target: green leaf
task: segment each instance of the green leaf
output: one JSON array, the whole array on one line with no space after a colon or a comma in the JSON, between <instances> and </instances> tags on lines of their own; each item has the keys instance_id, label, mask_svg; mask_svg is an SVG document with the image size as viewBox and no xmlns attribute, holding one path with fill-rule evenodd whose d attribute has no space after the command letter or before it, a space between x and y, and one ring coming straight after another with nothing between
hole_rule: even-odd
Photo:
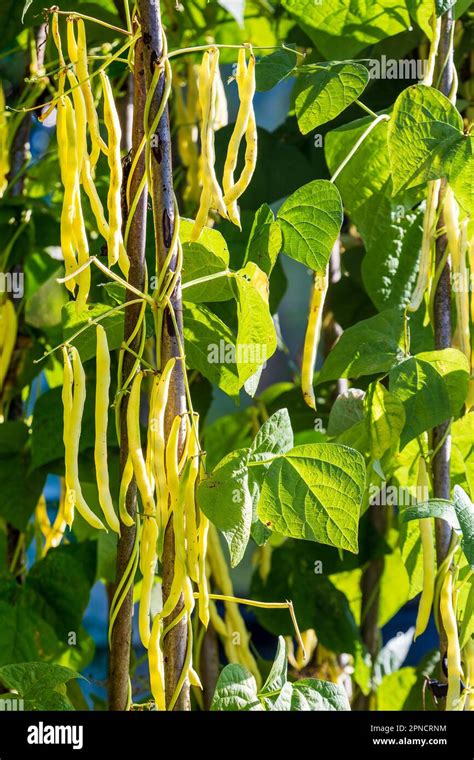
<instances>
[{"instance_id":1,"label":"green leaf","mask_svg":"<svg viewBox=\"0 0 474 760\"><path fill-rule=\"evenodd\" d=\"M327 681L309 678L299 680L292 685L291 711L350 711L350 706L346 691L343 686Z\"/></svg>"},{"instance_id":2,"label":"green leaf","mask_svg":"<svg viewBox=\"0 0 474 760\"><path fill-rule=\"evenodd\" d=\"M233 414L227 414L210 423L204 427L204 448L206 452L206 466L212 470L222 458L236 449L250 447L252 441L254 436L255 424L248 410L244 411L239 411Z\"/></svg>"},{"instance_id":3,"label":"green leaf","mask_svg":"<svg viewBox=\"0 0 474 760\"><path fill-rule=\"evenodd\" d=\"M269 308L268 297L268 278L254 262L248 262L245 267L237 272L233 280L237 305L238 329L235 347L237 368L240 384L243 385L275 352L277 345L276 332Z\"/></svg>"},{"instance_id":4,"label":"green leaf","mask_svg":"<svg viewBox=\"0 0 474 760\"><path fill-rule=\"evenodd\" d=\"M286 49L279 49L273 53L259 59L255 67L256 85L257 91L266 91L270 90L291 73L296 65L296 52Z\"/></svg>"},{"instance_id":5,"label":"green leaf","mask_svg":"<svg viewBox=\"0 0 474 760\"><path fill-rule=\"evenodd\" d=\"M290 417L287 409L281 409L276 412L262 425L251 446L249 456L249 462L262 462L261 466L249 468L249 486L252 496L252 521L251 534L257 545L263 545L268 539L271 533L258 519L257 510L262 484L270 463L264 465L265 459L271 459L272 455L285 453L293 447L294 441Z\"/></svg>"},{"instance_id":6,"label":"green leaf","mask_svg":"<svg viewBox=\"0 0 474 760\"><path fill-rule=\"evenodd\" d=\"M249 540L252 520L252 498L250 493L248 469L249 448L234 451L223 459L208 477L200 482L197 491L197 496L200 508L208 518L218 529L222 531L228 544L231 557L231 566L235 567L242 559Z\"/></svg>"},{"instance_id":7,"label":"green leaf","mask_svg":"<svg viewBox=\"0 0 474 760\"><path fill-rule=\"evenodd\" d=\"M431 21L433 15L434 5L434 0L407 0L407 5L409 13L430 40L432 39L433 31L433 27Z\"/></svg>"},{"instance_id":8,"label":"green leaf","mask_svg":"<svg viewBox=\"0 0 474 760\"><path fill-rule=\"evenodd\" d=\"M436 370L430 363L419 360L415 357L411 357L393 369L390 373L390 391L401 400L405 407L406 422L400 443L401 448L422 433L440 424L449 418L450 414L449 396L442 378Z\"/></svg>"},{"instance_id":9,"label":"green leaf","mask_svg":"<svg viewBox=\"0 0 474 760\"><path fill-rule=\"evenodd\" d=\"M378 235L367 250L362 263L362 276L364 285L372 301L379 310L394 307L403 308L409 303L415 286L421 247L424 206L422 205L412 213L402 211L402 216L398 216L402 206L393 212L387 193L380 198L379 216L380 224L374 221L373 230L377 229Z\"/></svg>"},{"instance_id":10,"label":"green leaf","mask_svg":"<svg viewBox=\"0 0 474 760\"><path fill-rule=\"evenodd\" d=\"M390 391L402 401L405 408L406 422L401 438L401 448L418 435L440 424L458 412L467 393L468 381L468 369L467 362L463 354L455 349L446 349L441 351L427 352L408 358L390 371Z\"/></svg>"},{"instance_id":11,"label":"green leaf","mask_svg":"<svg viewBox=\"0 0 474 760\"><path fill-rule=\"evenodd\" d=\"M276 655L269 674L264 684L261 689L261 694L265 694L275 692L281 690L284 686L287 680L287 649L285 639L279 635Z\"/></svg>"},{"instance_id":12,"label":"green leaf","mask_svg":"<svg viewBox=\"0 0 474 760\"><path fill-rule=\"evenodd\" d=\"M342 202L338 191L334 184L326 180L315 180L300 188L284 202L279 211L277 216L283 235L283 249L286 254L313 270L321 273L325 271L334 245L341 229L343 218Z\"/></svg>"},{"instance_id":13,"label":"green leaf","mask_svg":"<svg viewBox=\"0 0 474 760\"><path fill-rule=\"evenodd\" d=\"M462 139L450 156L447 167L449 180L457 201L465 215L469 216L470 218L474 217L474 195L473 191L474 181L474 137L471 135L464 135Z\"/></svg>"},{"instance_id":14,"label":"green leaf","mask_svg":"<svg viewBox=\"0 0 474 760\"><path fill-rule=\"evenodd\" d=\"M79 673L60 665L41 662L29 662L7 665L0 668L0 675L1 683L8 688L14 690L24 702L24 710L71 710L72 708L65 696L60 693L60 688L73 679L81 679L82 677Z\"/></svg>"},{"instance_id":15,"label":"green leaf","mask_svg":"<svg viewBox=\"0 0 474 760\"><path fill-rule=\"evenodd\" d=\"M453 348L448 348L442 350L418 353L416 357L419 360L429 362L443 378L449 397L451 416L457 416L461 410L467 395L470 370L469 362L463 353L457 349Z\"/></svg>"},{"instance_id":16,"label":"green leaf","mask_svg":"<svg viewBox=\"0 0 474 760\"><path fill-rule=\"evenodd\" d=\"M356 388L351 388L346 391L338 395L330 411L328 426L327 431L329 436L337 436L343 433L351 427L364 419L364 402L365 392Z\"/></svg>"},{"instance_id":17,"label":"green leaf","mask_svg":"<svg viewBox=\"0 0 474 760\"><path fill-rule=\"evenodd\" d=\"M454 485L454 506L456 513L463 535L463 551L472 570L474 570L474 505L464 490L459 485Z\"/></svg>"},{"instance_id":18,"label":"green leaf","mask_svg":"<svg viewBox=\"0 0 474 760\"><path fill-rule=\"evenodd\" d=\"M350 3L345 0L324 0L324 3L316 3L312 0L282 0L283 5L315 43L318 49L329 59L334 55L334 49L342 59L353 57L366 47L386 38L404 31L409 27L409 18L405 3L400 0L354 0Z\"/></svg>"},{"instance_id":19,"label":"green leaf","mask_svg":"<svg viewBox=\"0 0 474 760\"><path fill-rule=\"evenodd\" d=\"M211 706L211 711L262 711L263 709L257 697L257 685L255 679L243 666L235 664L231 664L224 667L218 679L215 692Z\"/></svg>"},{"instance_id":20,"label":"green leaf","mask_svg":"<svg viewBox=\"0 0 474 760\"><path fill-rule=\"evenodd\" d=\"M283 408L274 413L269 419L264 422L257 434L250 448L251 453L251 457L256 454L264 454L270 457L273 454L280 454L288 451L294 446L293 432L290 417L287 409Z\"/></svg>"},{"instance_id":21,"label":"green leaf","mask_svg":"<svg viewBox=\"0 0 474 760\"><path fill-rule=\"evenodd\" d=\"M377 690L378 710L402 711L404 706L413 688L417 685L418 677L415 668L411 667L406 667L386 676Z\"/></svg>"},{"instance_id":22,"label":"green leaf","mask_svg":"<svg viewBox=\"0 0 474 760\"><path fill-rule=\"evenodd\" d=\"M89 601L90 592L96 576L96 567L97 549L95 541L85 541L79 544L62 545L47 554L45 558L35 563L28 574L24 587L24 605L40 614L53 628L61 640L66 643L69 631L79 631L83 615Z\"/></svg>"},{"instance_id":23,"label":"green leaf","mask_svg":"<svg viewBox=\"0 0 474 760\"><path fill-rule=\"evenodd\" d=\"M361 95L369 81L369 74L367 68L361 64L332 62L327 64L310 65L298 70L295 105L298 124L302 133L306 134L322 124L332 120L342 112Z\"/></svg>"},{"instance_id":24,"label":"green leaf","mask_svg":"<svg viewBox=\"0 0 474 760\"><path fill-rule=\"evenodd\" d=\"M255 262L262 271L268 276L270 276L282 246L282 235L279 224L275 220L273 212L267 204L263 204L256 212L248 240L245 255L245 262L250 261Z\"/></svg>"},{"instance_id":25,"label":"green leaf","mask_svg":"<svg viewBox=\"0 0 474 760\"><path fill-rule=\"evenodd\" d=\"M24 531L41 495L45 483L46 473L39 471L30 472L31 456L29 451L20 451L16 454L0 457L0 491L1 495L0 506L0 516L20 531Z\"/></svg>"},{"instance_id":26,"label":"green leaf","mask_svg":"<svg viewBox=\"0 0 474 760\"><path fill-rule=\"evenodd\" d=\"M219 317L204 306L184 303L184 333L187 364L189 368L196 369L230 396L236 396L242 384L239 380L235 363L235 337L227 326Z\"/></svg>"},{"instance_id":27,"label":"green leaf","mask_svg":"<svg viewBox=\"0 0 474 760\"><path fill-rule=\"evenodd\" d=\"M372 301L380 311L393 307L404 308L409 301L415 284L421 242L423 206L410 213L410 208L418 199L407 197L392 198L392 184L390 160L387 150L387 121L382 121L369 134L351 160L336 179L336 183L341 193L347 211L363 239L366 251L362 266L362 274L364 285ZM363 118L328 133L325 142L325 155L331 172L335 172L370 123L370 119Z\"/></svg>"},{"instance_id":28,"label":"green leaf","mask_svg":"<svg viewBox=\"0 0 474 760\"><path fill-rule=\"evenodd\" d=\"M414 627L408 629L405 633L399 633L385 644L378 654L374 664L373 680L376 685L380 685L384 677L400 669L407 656L413 641Z\"/></svg>"},{"instance_id":29,"label":"green leaf","mask_svg":"<svg viewBox=\"0 0 474 760\"><path fill-rule=\"evenodd\" d=\"M36 620L27 610L17 604L12 604L0 598L0 614L2 622L0 629L0 666L20 661L33 660L37 657L37 630L35 624Z\"/></svg>"},{"instance_id":30,"label":"green leaf","mask_svg":"<svg viewBox=\"0 0 474 760\"><path fill-rule=\"evenodd\" d=\"M431 499L425 502L421 502L415 505L406 508L402 511L401 516L402 521L407 522L413 520L418 520L432 517L445 520L450 526L454 530L459 533L461 532L458 518L452 501L441 499Z\"/></svg>"},{"instance_id":31,"label":"green leaf","mask_svg":"<svg viewBox=\"0 0 474 760\"><path fill-rule=\"evenodd\" d=\"M21 421L5 421L0 426L0 457L7 455L16 454L21 451L27 443L29 435L29 430L27 425Z\"/></svg>"},{"instance_id":32,"label":"green leaf","mask_svg":"<svg viewBox=\"0 0 474 760\"><path fill-rule=\"evenodd\" d=\"M309 444L296 447L272 462L263 484L257 511L260 520L268 527L283 535L316 541L356 552L358 547L358 522L365 481L365 467L363 457L355 450L336 444Z\"/></svg>"},{"instance_id":33,"label":"green leaf","mask_svg":"<svg viewBox=\"0 0 474 760\"><path fill-rule=\"evenodd\" d=\"M268 700L270 711L292 711L296 712L311 711L349 711L350 707L346 692L343 687L328 681L323 681L315 679L301 679L294 683L286 683L275 701Z\"/></svg>"},{"instance_id":34,"label":"green leaf","mask_svg":"<svg viewBox=\"0 0 474 760\"><path fill-rule=\"evenodd\" d=\"M229 278L224 276L205 283L187 287L188 283L194 280L226 271L229 267L229 252L226 241L219 231L211 228L205 227L198 241L190 242L190 235L194 222L187 219L181 219L180 226L180 239L183 246L183 272L184 298L192 303L215 302L227 300L233 297L232 287Z\"/></svg>"},{"instance_id":35,"label":"green leaf","mask_svg":"<svg viewBox=\"0 0 474 760\"><path fill-rule=\"evenodd\" d=\"M463 120L458 111L444 95L436 89L422 85L413 85L403 91L396 101L391 119L388 125L388 149L392 168L393 186L393 194L427 181L439 178L446 174L446 160L450 154L462 141Z\"/></svg>"},{"instance_id":36,"label":"green leaf","mask_svg":"<svg viewBox=\"0 0 474 760\"><path fill-rule=\"evenodd\" d=\"M404 319L402 311L391 309L356 324L345 331L329 354L317 379L317 384L346 377L355 378L365 375L380 373L385 373L402 360L404 355L401 347L404 339Z\"/></svg>"},{"instance_id":37,"label":"green leaf","mask_svg":"<svg viewBox=\"0 0 474 760\"><path fill-rule=\"evenodd\" d=\"M403 404L396 396L388 391L379 381L369 386L365 399L367 429L370 443L372 458L379 461L387 450L396 445L405 424L405 412Z\"/></svg>"}]
</instances>

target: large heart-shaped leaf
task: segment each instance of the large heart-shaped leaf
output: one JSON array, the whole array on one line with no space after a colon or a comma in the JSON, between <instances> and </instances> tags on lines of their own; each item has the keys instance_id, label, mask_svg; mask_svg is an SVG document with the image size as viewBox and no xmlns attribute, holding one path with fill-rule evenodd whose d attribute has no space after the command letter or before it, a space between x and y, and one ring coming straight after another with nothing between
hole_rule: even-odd
<instances>
[{"instance_id":1,"label":"large heart-shaped leaf","mask_svg":"<svg viewBox=\"0 0 474 760\"><path fill-rule=\"evenodd\" d=\"M289 256L302 263L314 271L324 272L328 263L332 250L341 229L343 218L342 202L338 191L334 184L326 180L316 180L301 187L284 202L279 211L277 217L283 233L283 250Z\"/></svg>"},{"instance_id":2,"label":"large heart-shaped leaf","mask_svg":"<svg viewBox=\"0 0 474 760\"><path fill-rule=\"evenodd\" d=\"M336 444L305 444L294 448L271 463L264 481L257 510L258 515L264 524L282 535L316 541L356 552L358 547L358 523L365 481L365 466L362 454L352 449Z\"/></svg>"}]
</instances>

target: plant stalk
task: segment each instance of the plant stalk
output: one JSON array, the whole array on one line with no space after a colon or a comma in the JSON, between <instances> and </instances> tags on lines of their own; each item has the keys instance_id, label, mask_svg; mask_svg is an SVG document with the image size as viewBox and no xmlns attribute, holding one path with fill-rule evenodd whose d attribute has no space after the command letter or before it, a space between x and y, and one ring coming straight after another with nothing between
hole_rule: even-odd
<instances>
[{"instance_id":1,"label":"plant stalk","mask_svg":"<svg viewBox=\"0 0 474 760\"><path fill-rule=\"evenodd\" d=\"M158 277L163 268L171 245L175 222L174 199L172 176L172 148L168 109L166 106L155 132L150 138L152 142L150 154L152 187L151 191L156 247L156 273ZM138 0L137 5L141 23L144 46L144 59L147 90L151 88L155 67L160 62L163 51L163 30L161 20L161 9L159 0ZM170 704L184 666L188 639L188 622L185 614L164 639L164 657L166 706ZM176 330L168 310L161 324L162 333L155 336L161 348L161 369L171 357L179 357L179 343L183 344L181 277L178 277L170 300L176 319ZM165 434L167 437L173 419L186 411L184 376L182 363L178 361L172 376L165 419ZM171 517L165 532L162 560L163 596L164 602L169 595L174 573L175 552L173 522ZM173 710L190 710L190 692L188 679L186 677ZM161 102L165 78L161 76L152 101L148 123L152 124ZM164 622L165 629L183 609L182 596L173 613ZM177 264L177 255L172 255L168 269L175 271ZM180 446L182 452L184 432L184 417Z\"/></svg>"},{"instance_id":2,"label":"plant stalk","mask_svg":"<svg viewBox=\"0 0 474 760\"><path fill-rule=\"evenodd\" d=\"M452 331L451 316L451 266L448 256L438 282L434 298L434 329L435 349L440 350L450 347ZM450 489L451 437L448 431L450 420L433 429L432 449L438 449L432 464L434 498L450 499ZM454 79L454 69L452 43L453 14L451 9L444 14L441 21L441 29L437 68L434 82L438 81L438 88L445 96L450 97ZM436 518L435 524L437 563L439 567L448 554L451 538L451 529L447 522ZM445 255L448 237L444 234L439 236L436 242L436 253L435 258L437 268ZM447 638L439 615L440 623L439 637L441 658L447 653ZM443 203L447 181L443 180L441 188L439 204ZM439 214L438 229L444 228L443 214ZM441 679L445 679L441 671Z\"/></svg>"},{"instance_id":3,"label":"plant stalk","mask_svg":"<svg viewBox=\"0 0 474 760\"><path fill-rule=\"evenodd\" d=\"M109 665L109 710L123 711L127 708L128 697L133 608L133 583L117 615L112 631ZM143 290L145 281L145 259L147 194L145 190L142 194L131 224L131 232L127 251L130 262L129 283L140 290ZM142 40L138 39L135 49L134 89L134 105L132 135L132 153L138 149L144 134L144 111L146 96ZM116 574L116 584L122 578L133 551L136 534L136 526L127 527L122 524L117 547ZM120 467L123 472L129 454L126 417L129 395L125 394L121 400L120 419ZM136 302L124 311L124 339L127 343L134 331L140 316L141 304ZM132 479L126 498L126 509L134 518L137 508L137 491L135 479ZM145 172L144 156L138 162L132 181L132 198ZM126 351L123 359L122 382L126 381L135 361L132 353ZM140 340L140 331L129 347L138 353ZM126 301L136 300L134 295L130 290L126 290Z\"/></svg>"}]
</instances>

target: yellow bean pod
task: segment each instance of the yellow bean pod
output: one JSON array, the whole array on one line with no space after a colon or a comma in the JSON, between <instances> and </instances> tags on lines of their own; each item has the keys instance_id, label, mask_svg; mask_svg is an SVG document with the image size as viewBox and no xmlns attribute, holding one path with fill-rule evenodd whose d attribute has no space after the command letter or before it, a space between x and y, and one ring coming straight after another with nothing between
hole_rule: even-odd
<instances>
[{"instance_id":1,"label":"yellow bean pod","mask_svg":"<svg viewBox=\"0 0 474 760\"><path fill-rule=\"evenodd\" d=\"M441 591L440 600L440 610L441 618L447 639L448 688L446 703L446 710L451 711L456 710L460 699L460 682L462 677L461 654L459 645L458 634L455 611L453 604L453 582L452 571L448 570L444 579Z\"/></svg>"},{"instance_id":2,"label":"yellow bean pod","mask_svg":"<svg viewBox=\"0 0 474 760\"><path fill-rule=\"evenodd\" d=\"M111 529L120 535L120 524L114 508L110 490L108 466L108 459L107 438L110 380L110 355L106 332L102 325L98 324L96 328L96 386L95 409L95 437L94 456L99 497L99 502L106 520Z\"/></svg>"},{"instance_id":3,"label":"yellow bean pod","mask_svg":"<svg viewBox=\"0 0 474 760\"><path fill-rule=\"evenodd\" d=\"M69 275L77 269L73 238L73 222L75 214L75 196L77 189L76 179L77 175L76 127L73 108L69 97L65 96L58 103L57 129L58 133L58 146L62 145L59 155L63 163L61 169L64 192L60 229L62 250L65 264L66 275ZM73 295L76 287L75 279L70 279L65 284Z\"/></svg>"},{"instance_id":4,"label":"yellow bean pod","mask_svg":"<svg viewBox=\"0 0 474 760\"><path fill-rule=\"evenodd\" d=\"M168 501L169 495L166 477L165 447L165 418L166 408L172 374L176 363L176 358L172 357L167 363L161 375L155 377L154 382L156 389L154 396L154 402L151 407L151 413L149 425L152 473L155 481L158 513L157 517L162 531L166 524L168 513Z\"/></svg>"},{"instance_id":5,"label":"yellow bean pod","mask_svg":"<svg viewBox=\"0 0 474 760\"><path fill-rule=\"evenodd\" d=\"M423 222L423 230L421 250L417 282L408 307L408 311L417 311L422 302L429 285L431 275L432 261L432 254L435 237L435 231L437 215L437 210L441 184L440 180L436 180L428 183L428 192Z\"/></svg>"},{"instance_id":6,"label":"yellow bean pod","mask_svg":"<svg viewBox=\"0 0 474 760\"><path fill-rule=\"evenodd\" d=\"M240 105L233 131L229 142L223 175L224 200L230 218L233 223L240 227L240 219L235 199L226 203L226 198L234 186L234 174L237 164L239 149L243 138L246 133L250 116L253 109L252 103L255 90L255 81L254 70L255 60L252 55L247 69L245 48L240 48L238 56L236 79L240 100Z\"/></svg>"},{"instance_id":7,"label":"yellow bean pod","mask_svg":"<svg viewBox=\"0 0 474 760\"><path fill-rule=\"evenodd\" d=\"M315 273L312 289L309 316L304 345L301 377L303 397L307 405L314 410L316 410L316 402L313 383L314 369L321 332L324 303L328 287L328 274L326 270L325 274Z\"/></svg>"},{"instance_id":8,"label":"yellow bean pod","mask_svg":"<svg viewBox=\"0 0 474 760\"><path fill-rule=\"evenodd\" d=\"M64 478L61 478L61 490L58 511L46 540L43 550L43 556L46 555L50 548L54 548L61 544L67 525L65 517L66 493Z\"/></svg>"},{"instance_id":9,"label":"yellow bean pod","mask_svg":"<svg viewBox=\"0 0 474 760\"><path fill-rule=\"evenodd\" d=\"M140 432L139 414L140 408L140 392L143 375L140 371L136 375L132 383L127 409L127 425L129 450L138 489L140 493L143 504L143 508L146 515L155 515L156 509L153 493L147 474L145 460L143 454Z\"/></svg>"},{"instance_id":10,"label":"yellow bean pod","mask_svg":"<svg viewBox=\"0 0 474 760\"><path fill-rule=\"evenodd\" d=\"M436 561L433 534L433 522L432 518L424 518L419 521L423 559L423 587L420 599L415 630L415 639L422 634L426 630L429 620L433 603L435 587ZM420 457L417 484L420 493L426 494L426 498L428 498L429 481L427 472L426 463L423 457Z\"/></svg>"},{"instance_id":11,"label":"yellow bean pod","mask_svg":"<svg viewBox=\"0 0 474 760\"><path fill-rule=\"evenodd\" d=\"M45 539L47 538L51 529L51 523L48 515L46 502L44 494L41 494L35 509L35 518L41 533Z\"/></svg>"},{"instance_id":12,"label":"yellow bean pod","mask_svg":"<svg viewBox=\"0 0 474 760\"><path fill-rule=\"evenodd\" d=\"M200 463L199 458L200 450L197 429L197 423L196 421L189 434L190 441L189 446L189 456L191 460L191 468L185 496L185 525L186 547L186 560L189 577L198 584L200 575L199 566L199 538L197 522L195 491L200 468Z\"/></svg>"},{"instance_id":13,"label":"yellow bean pod","mask_svg":"<svg viewBox=\"0 0 474 760\"><path fill-rule=\"evenodd\" d=\"M240 218L236 201L248 188L256 167L258 146L257 129L253 101L256 86L255 77L255 59L252 54L247 68L245 64L245 53L243 54L243 63L240 59L236 77L243 108L248 110L248 114L242 114L235 140L229 144L228 158L226 162L227 168L224 169L224 201L231 219L240 228ZM246 119L245 133L246 145L244 168L238 181L234 183L234 172L236 167L238 152L242 137L240 130ZM230 155L231 148L238 151L234 156ZM240 139L236 148L236 142L240 135Z\"/></svg>"},{"instance_id":14,"label":"yellow bean pod","mask_svg":"<svg viewBox=\"0 0 474 760\"><path fill-rule=\"evenodd\" d=\"M0 305L0 392L2 392L8 373L16 343L18 327L18 320L14 305L11 299L7 298Z\"/></svg>"},{"instance_id":15,"label":"yellow bean pod","mask_svg":"<svg viewBox=\"0 0 474 760\"><path fill-rule=\"evenodd\" d=\"M198 239L207 221L212 204L215 203L217 209L225 218L227 214L222 195L216 178L214 165L215 161L213 122L214 116L215 81L216 71L218 64L218 52L211 50L204 53L200 70L198 83L200 104L202 113L201 132L202 165L203 177L203 187L199 207L190 237L193 241Z\"/></svg>"},{"instance_id":16,"label":"yellow bean pod","mask_svg":"<svg viewBox=\"0 0 474 760\"><path fill-rule=\"evenodd\" d=\"M72 16L67 18L66 22L67 26L67 45L68 55L70 60L73 65L77 65L79 56L78 51L78 47L74 27L74 19Z\"/></svg>"},{"instance_id":17,"label":"yellow bean pod","mask_svg":"<svg viewBox=\"0 0 474 760\"><path fill-rule=\"evenodd\" d=\"M127 493L132 480L134 472L132 459L130 455L128 455L122 475L119 496L119 513L121 522L127 527L131 527L135 524L134 520L127 510L126 501Z\"/></svg>"},{"instance_id":18,"label":"yellow bean pod","mask_svg":"<svg viewBox=\"0 0 474 760\"><path fill-rule=\"evenodd\" d=\"M142 531L142 536L147 538L143 543L145 548L142 566L142 572L143 576L142 580L139 607L139 634L144 647L148 648L151 633L150 628L150 618L151 600L157 557L156 547L158 538L158 527L155 519L151 517L144 520Z\"/></svg>"},{"instance_id":19,"label":"yellow bean pod","mask_svg":"<svg viewBox=\"0 0 474 760\"><path fill-rule=\"evenodd\" d=\"M117 111L109 78L104 71L100 71L104 95L104 116L109 142L108 162L110 171L110 180L107 203L109 218L108 257L109 266L113 266L117 261L124 275L128 277L129 265L128 257L123 255L121 190L122 186L122 169L120 145L121 141L121 128L120 121Z\"/></svg>"},{"instance_id":20,"label":"yellow bean pod","mask_svg":"<svg viewBox=\"0 0 474 760\"><path fill-rule=\"evenodd\" d=\"M148 656L150 676L150 684L153 697L158 711L166 711L165 686L163 653L160 645L162 629L162 620L160 615L156 615L154 619L148 646Z\"/></svg>"},{"instance_id":21,"label":"yellow bean pod","mask_svg":"<svg viewBox=\"0 0 474 760\"><path fill-rule=\"evenodd\" d=\"M92 169L95 167L101 151L108 156L108 148L100 134L99 121L95 105L88 68L87 53L87 45L84 21L80 17L77 21L78 32L77 41L77 63L76 70L79 81L84 97L86 107L88 124L91 137L92 147L90 159Z\"/></svg>"},{"instance_id":22,"label":"yellow bean pod","mask_svg":"<svg viewBox=\"0 0 474 760\"><path fill-rule=\"evenodd\" d=\"M85 376L78 352L75 347L71 347L73 387L72 402L71 397L70 383L71 373L69 358L66 362L67 350L65 350L65 380L63 390L63 398L67 399L64 406L65 420L64 432L65 452L65 475L67 494L66 520L71 527L75 506L86 522L96 529L106 529L102 522L88 506L83 496L79 476L78 464L82 419L86 396ZM68 405L70 409L70 416L66 419Z\"/></svg>"}]
</instances>

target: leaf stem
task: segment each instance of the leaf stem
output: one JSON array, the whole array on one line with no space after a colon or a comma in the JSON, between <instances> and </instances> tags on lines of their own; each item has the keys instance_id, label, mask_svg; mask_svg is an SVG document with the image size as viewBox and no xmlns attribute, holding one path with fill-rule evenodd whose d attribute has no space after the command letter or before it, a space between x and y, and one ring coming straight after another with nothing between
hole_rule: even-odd
<instances>
[{"instance_id":1,"label":"leaf stem","mask_svg":"<svg viewBox=\"0 0 474 760\"><path fill-rule=\"evenodd\" d=\"M374 118L378 118L378 115L371 109L359 100L354 100L355 104L358 105L361 109L365 111Z\"/></svg>"},{"instance_id":2,"label":"leaf stem","mask_svg":"<svg viewBox=\"0 0 474 760\"><path fill-rule=\"evenodd\" d=\"M182 290L214 280L223 277L234 277L235 273L229 270L224 270L224 271L192 280L182 284Z\"/></svg>"},{"instance_id":3,"label":"leaf stem","mask_svg":"<svg viewBox=\"0 0 474 760\"><path fill-rule=\"evenodd\" d=\"M306 657L306 652L299 628L294 610L293 602L291 600L287 600L284 602L264 602L242 598L221 594L210 593L209 598L216 601L232 602L234 603L266 609L287 609L289 610L298 643L301 648L304 657ZM194 592L194 598L199 599L200 596L199 592Z\"/></svg>"},{"instance_id":4,"label":"leaf stem","mask_svg":"<svg viewBox=\"0 0 474 760\"><path fill-rule=\"evenodd\" d=\"M111 24L97 18L74 11L59 10L56 5L46 10L47 14L57 13L55 14L66 16L70 18L82 18L83 20L92 22L120 33L129 36L133 36L133 33L120 27Z\"/></svg>"},{"instance_id":5,"label":"leaf stem","mask_svg":"<svg viewBox=\"0 0 474 760\"><path fill-rule=\"evenodd\" d=\"M207 45L195 46L174 50L167 54L167 57L170 58L185 54L204 51L215 48L226 49L240 49L247 46L244 44L237 45L223 44L217 44L213 43ZM252 45L252 50L279 50L283 49L305 58L305 54L301 52L288 47L283 44L276 46L258 46Z\"/></svg>"},{"instance_id":6,"label":"leaf stem","mask_svg":"<svg viewBox=\"0 0 474 760\"><path fill-rule=\"evenodd\" d=\"M344 160L336 170L330 180L333 184L337 178L349 162L373 129L382 121L387 121L391 118L386 114L381 114L372 122L357 141L349 153Z\"/></svg>"}]
</instances>

